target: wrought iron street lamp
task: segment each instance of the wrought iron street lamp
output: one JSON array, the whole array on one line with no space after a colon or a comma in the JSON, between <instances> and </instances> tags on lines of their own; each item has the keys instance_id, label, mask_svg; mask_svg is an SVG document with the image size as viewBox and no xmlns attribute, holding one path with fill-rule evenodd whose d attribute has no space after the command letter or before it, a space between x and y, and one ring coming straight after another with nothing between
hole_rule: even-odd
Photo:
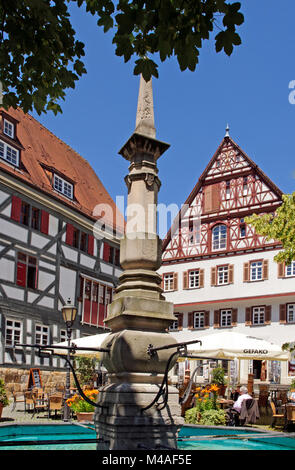
<instances>
[{"instance_id":1,"label":"wrought iron street lamp","mask_svg":"<svg viewBox=\"0 0 295 470\"><path fill-rule=\"evenodd\" d=\"M69 298L67 302L61 309L63 318L66 325L67 331L68 350L67 351L67 363L66 378L65 397L64 412L63 421L71 421L71 413L66 401L70 396L70 371L71 371L69 363L70 363L70 348L72 329L73 323L74 323L77 311L77 308L72 304Z\"/></svg>"}]
</instances>

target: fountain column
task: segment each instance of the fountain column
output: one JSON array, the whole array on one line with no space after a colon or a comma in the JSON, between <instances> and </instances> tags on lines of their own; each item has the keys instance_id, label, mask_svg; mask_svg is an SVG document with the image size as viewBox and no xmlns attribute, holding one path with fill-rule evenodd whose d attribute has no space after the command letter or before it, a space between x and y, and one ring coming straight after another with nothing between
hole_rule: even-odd
<instances>
[{"instance_id":1,"label":"fountain column","mask_svg":"<svg viewBox=\"0 0 295 470\"><path fill-rule=\"evenodd\" d=\"M157 160L167 149L169 145L156 139L154 119L152 85L151 81L147 82L141 76L135 131L119 152L130 163L129 172L125 179L128 190L127 221L125 235L120 244L120 260L123 270L113 301L108 308L108 313L105 323L112 331L101 347L110 348L110 353L104 353L102 360L109 373L110 383L103 388L99 395L99 402L105 408L96 408L95 423L97 435L106 442L98 444L98 449L111 450L136 450L140 448L155 448L159 446L177 448L177 433L183 422L180 406L178 402L178 389L169 385L169 396L167 406L162 409L159 403L144 411L157 394L164 375L167 362L174 349L165 349L152 356L148 355L148 348L151 343L155 348L178 342L167 331L170 324L176 319L173 314L173 304L164 300L162 293L161 278L157 271L161 263L161 241L157 234L157 221L156 212L158 193L161 184L158 177ZM171 367L176 363L172 362Z\"/></svg>"}]
</instances>

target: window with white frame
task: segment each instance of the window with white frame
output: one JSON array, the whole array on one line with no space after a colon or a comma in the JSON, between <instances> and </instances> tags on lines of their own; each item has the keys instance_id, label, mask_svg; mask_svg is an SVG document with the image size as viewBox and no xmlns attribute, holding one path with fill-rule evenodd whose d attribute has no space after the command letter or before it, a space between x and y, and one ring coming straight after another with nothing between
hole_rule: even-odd
<instances>
[{"instance_id":1,"label":"window with white frame","mask_svg":"<svg viewBox=\"0 0 295 470\"><path fill-rule=\"evenodd\" d=\"M178 329L178 315L174 314L177 318L177 320L173 321L173 323L169 326L169 330L172 331L177 331Z\"/></svg>"},{"instance_id":2,"label":"window with white frame","mask_svg":"<svg viewBox=\"0 0 295 470\"><path fill-rule=\"evenodd\" d=\"M173 289L174 280L174 276L173 273L169 273L171 274L164 274L163 279L163 287L165 292L174 290Z\"/></svg>"},{"instance_id":3,"label":"window with white frame","mask_svg":"<svg viewBox=\"0 0 295 470\"><path fill-rule=\"evenodd\" d=\"M220 311L220 326L222 327L231 326L232 322L232 310L230 309L224 309Z\"/></svg>"},{"instance_id":4,"label":"window with white frame","mask_svg":"<svg viewBox=\"0 0 295 470\"><path fill-rule=\"evenodd\" d=\"M212 231L212 247L213 251L222 250L222 249L226 249L227 237L227 229L226 225L222 224L215 226Z\"/></svg>"},{"instance_id":5,"label":"window with white frame","mask_svg":"<svg viewBox=\"0 0 295 470\"><path fill-rule=\"evenodd\" d=\"M15 166L19 166L19 151L15 149L6 143L4 141L0 140L0 157Z\"/></svg>"},{"instance_id":6,"label":"window with white frame","mask_svg":"<svg viewBox=\"0 0 295 470\"><path fill-rule=\"evenodd\" d=\"M219 266L217 269L217 284L219 285L228 284L229 282L229 267L227 266Z\"/></svg>"},{"instance_id":7,"label":"window with white frame","mask_svg":"<svg viewBox=\"0 0 295 470\"><path fill-rule=\"evenodd\" d=\"M49 344L49 328L48 326L40 325L36 325L35 328L35 343L41 345L45 345Z\"/></svg>"},{"instance_id":8,"label":"window with white frame","mask_svg":"<svg viewBox=\"0 0 295 470\"><path fill-rule=\"evenodd\" d=\"M196 270L189 271L189 288L198 288L200 285L200 273L198 269Z\"/></svg>"},{"instance_id":9,"label":"window with white frame","mask_svg":"<svg viewBox=\"0 0 295 470\"><path fill-rule=\"evenodd\" d=\"M22 324L20 321L11 319L6 319L5 338L5 345L8 346L14 346L18 341L20 344L22 337Z\"/></svg>"},{"instance_id":10,"label":"window with white frame","mask_svg":"<svg viewBox=\"0 0 295 470\"><path fill-rule=\"evenodd\" d=\"M287 304L287 323L295 323L295 304Z\"/></svg>"},{"instance_id":11,"label":"window with white frame","mask_svg":"<svg viewBox=\"0 0 295 470\"><path fill-rule=\"evenodd\" d=\"M61 331L60 329L60 342L63 342L67 340L67 331L62 329Z\"/></svg>"},{"instance_id":12,"label":"window with white frame","mask_svg":"<svg viewBox=\"0 0 295 470\"><path fill-rule=\"evenodd\" d=\"M250 263L250 281L255 281L264 279L263 278L263 265L262 261L256 261Z\"/></svg>"},{"instance_id":13,"label":"window with white frame","mask_svg":"<svg viewBox=\"0 0 295 470\"><path fill-rule=\"evenodd\" d=\"M204 328L205 324L205 313L203 312L194 312L194 328L196 329L200 328Z\"/></svg>"},{"instance_id":14,"label":"window with white frame","mask_svg":"<svg viewBox=\"0 0 295 470\"><path fill-rule=\"evenodd\" d=\"M73 185L55 174L54 177L53 186L55 190L61 193L67 197L71 199L73 199Z\"/></svg>"},{"instance_id":15,"label":"window with white frame","mask_svg":"<svg viewBox=\"0 0 295 470\"><path fill-rule=\"evenodd\" d=\"M286 265L285 271L285 275L288 277L295 276L295 261L291 261L293 262L289 265Z\"/></svg>"},{"instance_id":16,"label":"window with white frame","mask_svg":"<svg viewBox=\"0 0 295 470\"><path fill-rule=\"evenodd\" d=\"M255 325L264 324L265 320L265 307L253 307L253 309L252 313L253 319L252 323Z\"/></svg>"},{"instance_id":17,"label":"window with white frame","mask_svg":"<svg viewBox=\"0 0 295 470\"><path fill-rule=\"evenodd\" d=\"M5 119L4 120L4 126L3 130L4 134L5 134L11 138L14 138L14 124Z\"/></svg>"}]
</instances>

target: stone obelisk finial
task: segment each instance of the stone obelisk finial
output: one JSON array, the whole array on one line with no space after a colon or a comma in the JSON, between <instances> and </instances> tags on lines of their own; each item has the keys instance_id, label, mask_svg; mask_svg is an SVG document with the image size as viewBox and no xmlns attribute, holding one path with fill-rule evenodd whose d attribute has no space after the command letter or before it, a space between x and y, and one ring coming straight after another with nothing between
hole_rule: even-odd
<instances>
[{"instance_id":1,"label":"stone obelisk finial","mask_svg":"<svg viewBox=\"0 0 295 470\"><path fill-rule=\"evenodd\" d=\"M142 135L149 137L154 138L156 137L156 133L154 119L153 94L152 86L152 82L151 78L147 83L144 79L141 74L140 79L140 85L139 90L137 111L135 132Z\"/></svg>"}]
</instances>

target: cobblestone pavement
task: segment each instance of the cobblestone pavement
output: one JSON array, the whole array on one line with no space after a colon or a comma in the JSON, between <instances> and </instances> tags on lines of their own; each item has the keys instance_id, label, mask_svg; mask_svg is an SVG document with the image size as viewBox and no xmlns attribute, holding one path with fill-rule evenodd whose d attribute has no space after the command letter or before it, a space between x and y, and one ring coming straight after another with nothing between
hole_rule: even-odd
<instances>
[{"instance_id":1,"label":"cobblestone pavement","mask_svg":"<svg viewBox=\"0 0 295 470\"><path fill-rule=\"evenodd\" d=\"M8 424L29 423L33 423L40 424L49 423L53 424L56 422L63 422L62 417L60 411L55 418L55 412L51 412L51 418L48 418L48 411L40 411L35 413L33 418L33 412L29 411L25 412L24 407L24 403L17 403L14 411L13 408L13 403L3 409L2 416L0 420L0 424Z\"/></svg>"}]
</instances>

